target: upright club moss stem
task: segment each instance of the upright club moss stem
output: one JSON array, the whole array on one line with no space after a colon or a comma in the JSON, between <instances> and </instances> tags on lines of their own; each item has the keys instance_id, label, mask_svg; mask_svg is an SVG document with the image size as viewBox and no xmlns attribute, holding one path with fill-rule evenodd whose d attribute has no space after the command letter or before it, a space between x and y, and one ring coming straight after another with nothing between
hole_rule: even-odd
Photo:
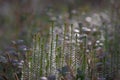
<instances>
[{"instance_id":1,"label":"upright club moss stem","mask_svg":"<svg viewBox=\"0 0 120 80\"><path fill-rule=\"evenodd\" d=\"M70 42L71 42L70 49L70 67L72 63L72 55L73 57L72 53L73 55L72 47L73 45L72 40L73 36L72 38L73 34L73 24L71 24L71 29L70 33L71 31Z\"/></svg>"},{"instance_id":2,"label":"upright club moss stem","mask_svg":"<svg viewBox=\"0 0 120 80\"><path fill-rule=\"evenodd\" d=\"M77 52L78 48L77 50L78 45L77 47L78 43L78 40L77 42L78 38L77 34L76 33L75 40L75 71L77 74Z\"/></svg>"},{"instance_id":3,"label":"upright club moss stem","mask_svg":"<svg viewBox=\"0 0 120 80\"><path fill-rule=\"evenodd\" d=\"M57 61L58 57L58 51L57 53L58 44L58 33L56 36L56 40L55 43L56 41L55 50L55 57L56 67L58 70L58 59Z\"/></svg>"},{"instance_id":4,"label":"upright club moss stem","mask_svg":"<svg viewBox=\"0 0 120 80\"><path fill-rule=\"evenodd\" d=\"M40 59L40 64L41 62L40 67L40 76L43 76L43 70L44 70L43 66L44 60L43 62L44 56L44 40L40 41L43 43L39 46L41 46L41 52L40 56L41 54Z\"/></svg>"},{"instance_id":5,"label":"upright club moss stem","mask_svg":"<svg viewBox=\"0 0 120 80\"><path fill-rule=\"evenodd\" d=\"M108 40L108 31L107 26L104 25L106 24L103 24L105 33L105 39L104 44L105 48L105 52L108 52L109 47ZM106 61L107 59L105 55L103 62L104 64L104 70L103 74L105 75L106 71Z\"/></svg>"},{"instance_id":6,"label":"upright club moss stem","mask_svg":"<svg viewBox=\"0 0 120 80\"><path fill-rule=\"evenodd\" d=\"M65 42L66 30L67 24L64 24L63 31L63 40L62 47L61 60L61 64L63 68L64 62L64 58L65 50L64 52L65 46Z\"/></svg>"},{"instance_id":7,"label":"upright club moss stem","mask_svg":"<svg viewBox=\"0 0 120 80\"><path fill-rule=\"evenodd\" d=\"M50 48L50 74L52 71L52 61L53 49L53 32L54 22L52 22L51 34L50 39L51 37Z\"/></svg>"}]
</instances>

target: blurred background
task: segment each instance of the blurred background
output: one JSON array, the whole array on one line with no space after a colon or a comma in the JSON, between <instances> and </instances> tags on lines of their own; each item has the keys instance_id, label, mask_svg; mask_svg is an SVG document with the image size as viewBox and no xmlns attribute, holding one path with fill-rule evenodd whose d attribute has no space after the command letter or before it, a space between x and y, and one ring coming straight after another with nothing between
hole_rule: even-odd
<instances>
[{"instance_id":1,"label":"blurred background","mask_svg":"<svg viewBox=\"0 0 120 80\"><path fill-rule=\"evenodd\" d=\"M56 21L59 23L71 23L71 19L72 21L75 20L84 22L88 21L86 22L99 26L101 24L99 16L100 18L101 14L105 20L109 22L110 18L111 12L116 9L119 9L120 6L119 5L120 1L118 0L0 0L0 48L6 47L6 43L7 45L9 42L9 41L17 39L25 39L29 46L29 42L31 42L31 37L34 32L39 32L42 34L40 35L45 35L46 31L49 30L51 20ZM92 22L93 23L91 23L91 19L93 19ZM112 9L113 8L115 9Z\"/></svg>"}]
</instances>

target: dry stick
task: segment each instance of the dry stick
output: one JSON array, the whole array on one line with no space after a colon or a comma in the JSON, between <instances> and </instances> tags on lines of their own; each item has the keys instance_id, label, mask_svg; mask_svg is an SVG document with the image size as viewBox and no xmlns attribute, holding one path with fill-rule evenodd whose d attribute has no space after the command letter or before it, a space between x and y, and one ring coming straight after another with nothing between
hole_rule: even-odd
<instances>
[{"instance_id":1,"label":"dry stick","mask_svg":"<svg viewBox=\"0 0 120 80\"><path fill-rule=\"evenodd\" d=\"M0 73L0 75L4 80L8 80L8 79L5 75Z\"/></svg>"},{"instance_id":2,"label":"dry stick","mask_svg":"<svg viewBox=\"0 0 120 80\"><path fill-rule=\"evenodd\" d=\"M19 79L16 73L13 75L15 76L15 80L19 80Z\"/></svg>"},{"instance_id":3,"label":"dry stick","mask_svg":"<svg viewBox=\"0 0 120 80\"><path fill-rule=\"evenodd\" d=\"M70 66L69 61L66 60L66 65L67 63L68 68L73 79L75 79L74 72L72 68Z\"/></svg>"},{"instance_id":4,"label":"dry stick","mask_svg":"<svg viewBox=\"0 0 120 80\"><path fill-rule=\"evenodd\" d=\"M11 60L9 53L7 52L8 61L11 63L11 61L10 58Z\"/></svg>"}]
</instances>

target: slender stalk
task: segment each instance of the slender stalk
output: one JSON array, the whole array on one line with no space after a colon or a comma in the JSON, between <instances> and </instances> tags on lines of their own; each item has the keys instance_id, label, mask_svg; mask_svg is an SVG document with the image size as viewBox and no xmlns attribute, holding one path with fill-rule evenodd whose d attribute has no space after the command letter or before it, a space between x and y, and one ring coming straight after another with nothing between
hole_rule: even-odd
<instances>
[{"instance_id":1,"label":"slender stalk","mask_svg":"<svg viewBox=\"0 0 120 80\"><path fill-rule=\"evenodd\" d=\"M73 24L71 24L71 29L70 33L71 31L70 36L70 44L71 42L70 49L70 67L72 63L72 58L73 54L72 56L73 52L72 49L73 44L72 40L73 36Z\"/></svg>"},{"instance_id":2,"label":"slender stalk","mask_svg":"<svg viewBox=\"0 0 120 80\"><path fill-rule=\"evenodd\" d=\"M54 38L53 33L54 22L52 22L51 32L51 36L49 37L51 37L50 48L50 74L52 71L52 62L53 50L53 36Z\"/></svg>"}]
</instances>

